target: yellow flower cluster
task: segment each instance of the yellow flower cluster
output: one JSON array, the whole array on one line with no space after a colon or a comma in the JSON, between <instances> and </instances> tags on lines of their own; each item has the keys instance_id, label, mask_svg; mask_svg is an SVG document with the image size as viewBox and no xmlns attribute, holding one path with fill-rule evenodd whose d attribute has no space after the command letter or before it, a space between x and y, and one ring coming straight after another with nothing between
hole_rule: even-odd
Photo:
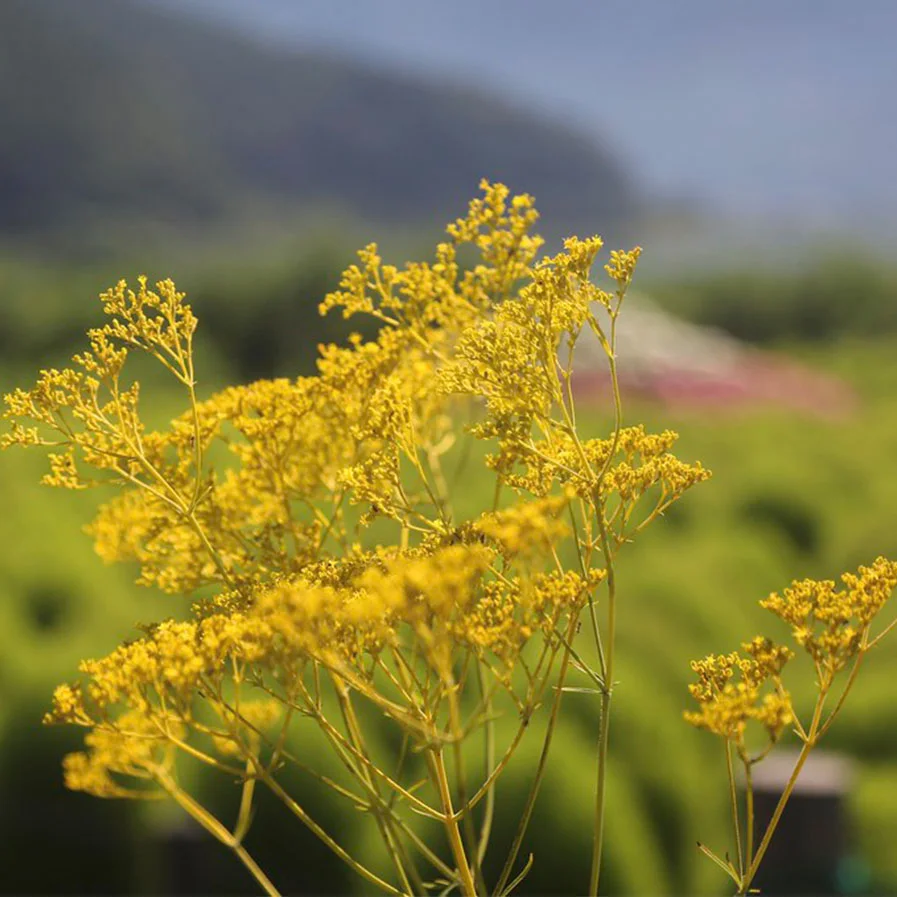
<instances>
[{"instance_id":1,"label":"yellow flower cluster","mask_svg":"<svg viewBox=\"0 0 897 897\"><path fill-rule=\"evenodd\" d=\"M138 292L128 290L124 281L101 296L104 311L114 319L105 326L89 331L90 349L73 357L76 369L44 370L31 392L20 389L5 397L8 418L13 421L12 433L3 437L2 448L14 444L61 446L65 450L53 456L54 467L47 482L69 488L81 487L75 463L78 452L87 464L126 479L135 479L146 473L136 450L144 432L138 413L138 385L124 388L119 379L130 348L145 350L171 371L185 385L193 388L192 341L197 321L170 280L158 283L158 293L146 289L146 278L140 278ZM61 440L48 441L39 428L56 432ZM33 422L39 426L24 427L22 420Z\"/></svg>"},{"instance_id":2,"label":"yellow flower cluster","mask_svg":"<svg viewBox=\"0 0 897 897\"><path fill-rule=\"evenodd\" d=\"M596 571L587 583L573 573L544 575L511 584L486 577L496 553L485 544L450 545L425 553L417 549L406 553L375 552L364 559L350 560L341 573L335 560L329 563L330 571L311 571L316 583L303 578L285 579L256 591L251 604L243 609L211 610L197 620L185 622L166 621L151 628L144 638L126 643L104 659L83 661L80 669L88 678L86 693L78 686L61 685L55 694L51 721L87 724L103 719L108 710L122 703L145 712L158 705L176 709L189 721L193 699L205 680L222 684L234 661L274 672L312 661L349 676L364 654L374 657L387 646L423 647L426 658L448 677L447 658L466 641L488 650L490 643L481 632L485 620L494 619L499 595L507 606L502 625L507 636L512 626L518 647L543 623L549 628L558 613L577 608L587 591L600 583L604 571ZM538 526L532 541L545 537Z\"/></svg>"},{"instance_id":3,"label":"yellow flower cluster","mask_svg":"<svg viewBox=\"0 0 897 897\"><path fill-rule=\"evenodd\" d=\"M612 359L612 336L606 333L594 310L604 308L615 321L641 250L614 253L607 271L618 284L614 295L590 283L590 271L603 242L598 237L587 240L568 239L561 254L541 261L532 271L532 282L496 305L492 317L482 318L463 332L453 357L439 371L440 388L449 393L474 397L484 402L486 415L471 431L480 439L497 439L499 452L488 457L487 464L511 487L543 497L559 486L569 487L591 504L601 504L613 492L627 506L618 517L628 519L637 499L654 486L661 486L655 516L693 485L710 477L705 468L681 462L668 452L677 436L670 432L652 436L639 427L617 431L611 439L581 441L576 432L571 385L573 352L582 329L592 329Z\"/></svg>"},{"instance_id":4,"label":"yellow flower cluster","mask_svg":"<svg viewBox=\"0 0 897 897\"><path fill-rule=\"evenodd\" d=\"M856 574L846 573L841 576L846 589L837 590L834 581L797 580L780 595L776 592L760 602L763 607L773 612L791 627L795 641L808 652L816 664L831 676L843 669L858 653L864 645L869 626L897 585L897 563L879 556L870 567L861 566Z\"/></svg>"},{"instance_id":5,"label":"yellow flower cluster","mask_svg":"<svg viewBox=\"0 0 897 897\"><path fill-rule=\"evenodd\" d=\"M619 290L625 290L630 284L639 258L641 254L641 247L636 247L632 250L626 251L613 250L610 254L611 258L609 263L605 265L605 269L608 274L616 283Z\"/></svg>"},{"instance_id":6,"label":"yellow flower cluster","mask_svg":"<svg viewBox=\"0 0 897 897\"><path fill-rule=\"evenodd\" d=\"M733 742L743 750L747 722L754 720L764 727L771 742L777 741L785 727L792 721L791 701L787 692L782 688L780 677L782 669L792 655L789 649L759 637L742 646L748 657L743 657L736 652L725 655L710 655L703 660L692 662L692 668L698 678L697 683L689 686L689 690L700 706L699 711L684 714L687 721ZM764 693L764 688L769 682L775 690Z\"/></svg>"},{"instance_id":7,"label":"yellow flower cluster","mask_svg":"<svg viewBox=\"0 0 897 897\"><path fill-rule=\"evenodd\" d=\"M68 788L107 798L155 798L163 796L159 788L153 786L154 779L172 767L173 755L169 739L160 732L161 713L151 718L137 711L130 711L120 716L114 727L98 726L85 736L87 751L68 754L64 760L65 783ZM171 734L177 737L183 735L183 727L170 720ZM127 787L121 783L123 779L137 784L143 787Z\"/></svg>"},{"instance_id":8,"label":"yellow flower cluster","mask_svg":"<svg viewBox=\"0 0 897 897\"><path fill-rule=\"evenodd\" d=\"M626 515L631 516L633 508L645 494L659 486L654 512L663 510L693 486L710 478L710 472L699 463L687 465L669 452L678 437L672 430L657 434L647 434L642 424L619 431L617 438L580 441L562 431L545 440L524 440L515 447L506 444L504 454L486 461L495 469L501 471L509 484L538 496L549 495L558 483L586 500L615 495L626 507Z\"/></svg>"},{"instance_id":9,"label":"yellow flower cluster","mask_svg":"<svg viewBox=\"0 0 897 897\"><path fill-rule=\"evenodd\" d=\"M358 252L360 264L351 266L343 275L339 289L326 297L320 307L322 314L341 307L346 318L359 313L372 315L390 326L403 328L410 336L410 341L441 342L474 320L493 303L508 296L515 284L530 275L532 265L543 242L541 238L529 233L538 218L531 196L523 195L510 198L508 187L483 181L480 186L485 196L471 201L467 215L447 227L446 232L449 239L437 245L434 263L410 263L402 270L383 263L375 243ZM483 260L464 271L458 259L459 251L466 245L473 247Z\"/></svg>"},{"instance_id":10,"label":"yellow flower cluster","mask_svg":"<svg viewBox=\"0 0 897 897\"><path fill-rule=\"evenodd\" d=\"M506 557L544 558L556 544L569 534L569 526L557 518L565 509L571 496L563 495L523 502L505 510L486 515L476 523L476 529L497 542Z\"/></svg>"},{"instance_id":11,"label":"yellow flower cluster","mask_svg":"<svg viewBox=\"0 0 897 897\"><path fill-rule=\"evenodd\" d=\"M286 580L259 591L247 610L213 613L192 622L165 622L153 627L145 637L125 644L105 658L81 663L87 686L59 686L47 721L92 726L85 751L66 760L68 786L107 796L136 796L117 781L122 774L155 781L171 765L170 748L181 745L187 731L195 737L211 736L211 748L224 759L240 752L232 730L235 723L252 733L276 720L278 707L291 705L308 686L306 674L313 664L366 691L371 665L383 664L388 656L419 657L426 667L416 675L429 684L412 689L379 687L372 700L423 744L439 736L438 704L432 705L434 695L453 690L457 659L468 649L481 658L492 657L498 682L514 696L511 672L527 641L540 632L551 638L560 620L579 612L589 592L600 584L604 571L595 571L587 582L575 573L537 575L533 579L507 582L486 578L494 552L483 545L449 545L427 556L378 556L345 588ZM223 716L221 697L227 690L235 669L242 679L262 685L281 702L241 703L239 713L230 710L230 728L212 729L202 723L204 706ZM117 717L118 707L131 708Z\"/></svg>"},{"instance_id":12,"label":"yellow flower cluster","mask_svg":"<svg viewBox=\"0 0 897 897\"><path fill-rule=\"evenodd\" d=\"M540 262L532 272L532 282L518 292L497 303L492 317L480 319L462 334L453 362L440 371L441 387L448 392L485 398L487 418L474 432L485 438L498 437L503 440L527 436L532 425L550 419L553 403L562 401L557 352L562 338L574 341L585 324L594 320L591 305L596 301L606 305L612 298L589 281L590 268L602 244L599 238L583 241L570 237L565 244L565 252Z\"/></svg>"},{"instance_id":13,"label":"yellow flower cluster","mask_svg":"<svg viewBox=\"0 0 897 897\"><path fill-rule=\"evenodd\" d=\"M614 558L622 546L709 472L672 455L676 434L621 427L615 366L615 325L641 250L614 252L605 268L614 290L604 291L589 280L602 240L569 238L556 256L536 261L543 240L531 232L537 218L532 198L483 181L481 194L447 230L431 261L388 266L374 243L364 248L320 308L373 317L380 328L375 338L321 347L315 376L262 381L198 399L192 349L197 320L172 282L119 284L101 297L108 324L89 333L90 347L68 369L44 371L33 389L5 397L11 430L1 444L51 447L49 483L69 488L114 484L122 490L102 507L90 530L104 560L137 562L140 583L179 595L202 594L186 621L162 621L102 659L82 662L82 683L58 687L48 720L87 727L86 750L65 760L68 785L105 796L140 797L168 794L238 855L270 894L274 888L241 847L257 780L271 788L312 831L373 884L385 884L346 854L279 786L275 773L287 760L301 764L287 746L293 716L315 721L359 790L315 776L374 815L405 894L423 890L405 854L405 805L444 824L456 869L435 858L435 869L472 895L483 872L466 854L458 820L469 828L474 804L489 795L556 675L548 742L568 671L576 670L600 685L604 730L613 678ZM594 333L607 354L618 408L610 438L580 440L571 380L574 346L585 329ZM456 519L446 456L460 440L458 405L475 417L472 436L495 443L486 464L496 480L467 519ZM370 757L353 704L361 699L398 727L406 743L425 756L434 807L403 770L386 773ZM225 773L243 786L240 822L231 834L177 786L177 759L182 754ZM187 409L164 430L149 430L140 418L140 385L125 381L127 357L136 350L162 363L184 393ZM519 711L520 729L473 793L464 784L462 740L483 729L489 743L498 698ZM587 607L602 669L590 670L571 644ZM756 644L750 661L732 660L755 692L774 663ZM728 718L755 718L777 733L776 710L767 697L764 710L728 709ZM610 638L602 645L595 609L599 590L606 587ZM702 704L705 715L712 710L737 687L726 681ZM451 749L458 778L456 808L442 752ZM564 568L564 542L576 550L577 571ZM467 453L460 451L451 466L460 472Z\"/></svg>"},{"instance_id":14,"label":"yellow flower cluster","mask_svg":"<svg viewBox=\"0 0 897 897\"><path fill-rule=\"evenodd\" d=\"M840 713L853 686L863 657L896 623L891 621L876 637L870 638L870 627L897 584L897 563L880 557L870 566L841 576L845 587L839 590L833 581L797 580L781 594L775 592L759 603L789 625L795 642L808 653L815 667L816 703L808 722L800 720L781 678L783 667L794 654L790 649L759 636L743 646L748 658L738 654L712 655L691 664L699 680L688 688L699 705L698 711L683 714L689 723L721 737L725 743L731 800L736 863L699 843L699 848L734 880L739 894L752 893L751 886L808 757ZM803 743L791 773L762 834L754 847L754 802L752 767L763 760L788 726ZM756 754L749 753L745 733L749 721L758 723L766 730L767 746ZM742 831L732 758L733 748L744 769L744 827ZM841 679L840 695L833 703L826 702ZM852 669L844 678L837 675L850 664Z\"/></svg>"},{"instance_id":15,"label":"yellow flower cluster","mask_svg":"<svg viewBox=\"0 0 897 897\"><path fill-rule=\"evenodd\" d=\"M856 574L842 574L845 589L837 590L834 582L807 579L795 582L781 594L773 593L759 603L790 625L795 642L809 654L816 667L821 706L837 674L871 647L869 636L871 624L897 585L897 563L879 557L870 567L861 566ZM699 680L688 689L701 706L699 711L685 713L687 721L743 746L744 723L751 718L764 724L773 742L793 719L790 697L781 682L781 670L793 653L789 649L759 636L743 647L751 657L746 659L736 654L712 655L691 665ZM811 742L821 721L817 715L808 735L797 721L798 730L805 740ZM764 695L760 704L761 690L767 680L773 684L775 692ZM741 681L731 681L737 670Z\"/></svg>"}]
</instances>

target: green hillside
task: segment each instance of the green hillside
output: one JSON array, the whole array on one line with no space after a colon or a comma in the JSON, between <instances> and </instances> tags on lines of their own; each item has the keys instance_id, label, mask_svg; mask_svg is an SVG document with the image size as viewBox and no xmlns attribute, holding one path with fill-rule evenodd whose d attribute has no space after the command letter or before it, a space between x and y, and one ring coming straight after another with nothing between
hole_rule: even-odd
<instances>
[{"instance_id":1,"label":"green hillside","mask_svg":"<svg viewBox=\"0 0 897 897\"><path fill-rule=\"evenodd\" d=\"M560 124L542 121L487 95L376 71L353 62L269 48L221 28L130 0L5 0L0 13L0 237L55 239L56 248L107 248L136 240L152 228L185 230L269 216L310 215L322 206L381 223L429 222L434 209L452 208L458 196L469 196L482 176L521 186L538 195L545 218L572 228L620 221L633 213L638 199L619 165L605 150Z\"/></svg>"}]
</instances>

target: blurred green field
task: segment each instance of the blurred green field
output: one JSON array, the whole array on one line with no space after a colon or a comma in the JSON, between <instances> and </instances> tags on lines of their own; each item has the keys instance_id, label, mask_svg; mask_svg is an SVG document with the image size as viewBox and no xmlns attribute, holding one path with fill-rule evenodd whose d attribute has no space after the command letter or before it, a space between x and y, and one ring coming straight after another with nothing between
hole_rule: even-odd
<instances>
[{"instance_id":1,"label":"blurred green field","mask_svg":"<svg viewBox=\"0 0 897 897\"><path fill-rule=\"evenodd\" d=\"M715 473L626 551L620 565L619 680L614 722L606 880L611 893L724 893L725 882L693 846L699 837L724 850L714 839L726 830L723 754L716 740L683 724L690 659L731 649L756 633L785 636L777 620L756 605L767 593L803 576L833 577L881 554L897 556L897 341L885 338L795 350L808 364L841 375L863 396L859 409L850 418L821 420L762 410L708 416L641 405L627 408L626 420L681 432L677 453L686 460L699 459ZM53 492L36 484L42 468L39 457L15 450L0 457L0 480L5 512L0 518L2 647L0 654L0 777L9 783L19 778L24 757L40 757L41 771L26 778L58 793L60 740L34 728L54 684L73 675L78 659L106 652L134 632L132 624L178 613L179 600L134 588L131 570L103 567L79 527L91 517L98 495ZM886 642L871 660L828 745L858 758L858 784L849 796L860 856L870 867L874 892L897 891L897 861L888 835L897 820L897 703L892 700L897 654ZM587 874L597 706L592 696L569 694L565 714L531 834L525 847L538 857L524 892L576 891ZM528 772L540 748L537 723L505 779L495 836L496 848L511 837ZM472 513L491 488L472 463L459 484L458 513ZM363 853L371 852L366 828L356 821L344 836ZM597 411L585 420L586 430L606 431L609 419ZM318 811L336 826L340 817L332 806ZM70 795L84 815L93 801ZM161 397L167 413L177 411L177 399Z\"/></svg>"}]
</instances>

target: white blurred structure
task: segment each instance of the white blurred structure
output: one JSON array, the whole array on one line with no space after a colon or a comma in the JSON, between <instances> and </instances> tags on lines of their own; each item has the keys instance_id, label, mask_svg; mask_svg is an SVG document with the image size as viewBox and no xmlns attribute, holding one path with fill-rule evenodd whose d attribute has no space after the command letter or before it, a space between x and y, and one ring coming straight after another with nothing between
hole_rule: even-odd
<instances>
[{"instance_id":1,"label":"white blurred structure","mask_svg":"<svg viewBox=\"0 0 897 897\"><path fill-rule=\"evenodd\" d=\"M738 408L750 405L778 405L813 415L838 417L856 407L857 399L853 391L841 380L776 354L751 347L721 331L688 323L666 312L642 295L628 294L617 327L618 373L622 390L629 394L655 400L667 405L718 408ZM606 401L609 385L607 359L592 331L584 330L577 343L573 381L578 401Z\"/></svg>"}]
</instances>

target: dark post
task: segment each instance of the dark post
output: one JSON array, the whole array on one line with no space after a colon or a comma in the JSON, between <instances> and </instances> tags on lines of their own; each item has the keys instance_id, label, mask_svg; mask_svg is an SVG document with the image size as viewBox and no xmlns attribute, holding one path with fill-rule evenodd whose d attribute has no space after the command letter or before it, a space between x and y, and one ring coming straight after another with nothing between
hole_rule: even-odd
<instances>
[{"instance_id":1,"label":"dark post","mask_svg":"<svg viewBox=\"0 0 897 897\"><path fill-rule=\"evenodd\" d=\"M848 883L844 877L845 870L856 865L851 853L850 830L845 801L852 779L852 769L849 759L836 754L816 751L810 755L802 770L753 884L765 895L833 895L856 892L857 882ZM782 749L774 752L754 768L755 818L755 845L759 844L797 760L798 751Z\"/></svg>"}]
</instances>

